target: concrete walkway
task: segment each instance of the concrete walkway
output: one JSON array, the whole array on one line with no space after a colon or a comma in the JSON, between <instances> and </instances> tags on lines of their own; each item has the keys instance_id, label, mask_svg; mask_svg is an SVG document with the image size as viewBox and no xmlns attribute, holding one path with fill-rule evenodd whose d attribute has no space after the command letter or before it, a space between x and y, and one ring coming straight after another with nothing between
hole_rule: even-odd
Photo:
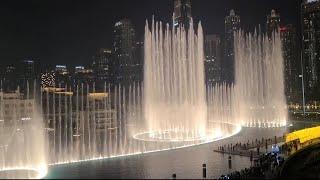
<instances>
[{"instance_id":1,"label":"concrete walkway","mask_svg":"<svg viewBox=\"0 0 320 180\"><path fill-rule=\"evenodd\" d=\"M251 157L252 154L252 158L257 158L261 155L260 154L265 152L266 147L276 144L283 143L284 141L284 137L282 136L280 137L276 137L264 139L257 140L250 143L232 144L221 146L217 149L213 151L215 152L232 155L236 155L248 157ZM259 147L259 153L257 150Z\"/></svg>"}]
</instances>

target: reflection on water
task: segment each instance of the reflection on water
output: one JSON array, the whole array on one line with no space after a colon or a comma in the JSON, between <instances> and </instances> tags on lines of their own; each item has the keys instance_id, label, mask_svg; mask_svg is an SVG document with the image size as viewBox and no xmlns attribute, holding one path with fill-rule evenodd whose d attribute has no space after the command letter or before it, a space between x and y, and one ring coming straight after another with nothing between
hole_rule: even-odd
<instances>
[{"instance_id":1,"label":"reflection on water","mask_svg":"<svg viewBox=\"0 0 320 180\"><path fill-rule=\"evenodd\" d=\"M289 130L286 128L266 129L260 128L244 128L240 133L230 138L204 145L193 147L174 150L147 154L127 157L122 157L118 158L95 161L61 165L57 166L53 166L49 168L49 172L47 178L171 178L172 174L176 172L177 178L202 178L202 164L207 163L207 178L218 178L220 175L228 173L232 171L239 170L250 166L250 161L248 157L232 156L232 169L228 168L227 154L225 155L213 152L219 145L223 145L229 143L233 143L251 141L256 139L269 138L276 136L281 136Z\"/></svg>"}]
</instances>

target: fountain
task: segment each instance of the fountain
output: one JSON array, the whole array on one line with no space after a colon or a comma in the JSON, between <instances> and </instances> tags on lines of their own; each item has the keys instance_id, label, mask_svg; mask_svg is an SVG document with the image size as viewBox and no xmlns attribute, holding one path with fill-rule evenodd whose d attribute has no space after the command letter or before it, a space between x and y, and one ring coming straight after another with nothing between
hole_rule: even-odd
<instances>
[{"instance_id":1,"label":"fountain","mask_svg":"<svg viewBox=\"0 0 320 180\"><path fill-rule=\"evenodd\" d=\"M254 127L278 127L286 125L287 116L286 101L284 93L283 57L282 55L280 34L275 31L270 39L265 35L261 35L256 32L253 34L245 34L241 31L235 33L235 43L234 41L235 49L235 87L238 100L240 122L243 126Z\"/></svg>"},{"instance_id":2,"label":"fountain","mask_svg":"<svg viewBox=\"0 0 320 180\"><path fill-rule=\"evenodd\" d=\"M171 31L169 25L166 25L164 30L161 22L156 22L152 21L151 30L146 22L145 33L144 86L144 115L147 125L147 130L150 139L161 140L185 141L206 138L207 108L205 97L204 68L203 41L202 28L200 22L198 26L197 36L194 32L192 21L188 30L182 27L176 29Z\"/></svg>"},{"instance_id":3,"label":"fountain","mask_svg":"<svg viewBox=\"0 0 320 180\"><path fill-rule=\"evenodd\" d=\"M43 101L44 108L43 115L47 121L49 141L49 164L51 165L125 156L179 148L207 143L235 134L241 130L239 126L234 125L234 116L229 116L227 121L222 116L229 113L216 113L212 121L208 120L209 112L228 99L230 99L225 105L229 107L232 100L229 97L233 91L228 91L229 86L224 85L212 97L209 108L206 98L207 94L204 79L203 42L201 23L198 27L197 36L192 27L186 31L182 26L172 31L168 24L163 31L162 23L153 21L151 31L146 23L145 40L145 79L143 83L134 82L130 85L126 86L120 84L112 86L105 83L102 91L97 92L94 84L79 84L72 92L69 87L60 87L52 92L45 91ZM218 100L219 93L227 92L223 97L219 99L219 103L213 103Z\"/></svg>"},{"instance_id":4,"label":"fountain","mask_svg":"<svg viewBox=\"0 0 320 180\"><path fill-rule=\"evenodd\" d=\"M16 104L13 109L13 124L9 126L5 125L3 121L8 121L3 114L0 114L0 177L11 178L28 177L32 178L44 176L47 170L47 165L70 163L141 154L199 145L232 136L241 130L241 126L276 127L285 125L287 117L286 105L283 90L283 61L279 34L275 34L271 41L262 35L253 34L246 35L242 32L235 33L236 84L213 84L205 85L204 74L203 34L200 22L195 33L192 20L189 29L182 27L172 27L153 20L150 28L147 21L145 28L145 49L144 82L135 82L126 86L120 84L112 85L105 83L103 90L96 91L96 84L79 84L74 87L42 88L40 94L40 104L34 98L30 100L29 89L26 94L26 102L33 101L32 115L25 117L19 114L25 107ZM2 97L0 113L5 113L4 102ZM35 104L39 104L41 108L38 112ZM37 97L35 87L33 97ZM45 128L46 135L42 134Z\"/></svg>"},{"instance_id":5,"label":"fountain","mask_svg":"<svg viewBox=\"0 0 320 180\"><path fill-rule=\"evenodd\" d=\"M47 172L47 160L45 135L43 125L43 120L37 107L35 96L31 98L29 95L29 88L27 84L27 93L26 97L22 97L18 87L17 92L9 93L0 92L1 101L0 102L0 143L0 178L10 179L25 178L41 178L45 176Z\"/></svg>"}]
</instances>

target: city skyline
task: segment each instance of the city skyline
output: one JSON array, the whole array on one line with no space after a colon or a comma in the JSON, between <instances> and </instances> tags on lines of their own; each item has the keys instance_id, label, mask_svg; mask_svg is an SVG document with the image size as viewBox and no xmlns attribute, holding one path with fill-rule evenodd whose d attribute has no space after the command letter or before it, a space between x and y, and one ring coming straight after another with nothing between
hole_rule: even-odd
<instances>
[{"instance_id":1,"label":"city skyline","mask_svg":"<svg viewBox=\"0 0 320 180\"><path fill-rule=\"evenodd\" d=\"M48 0L4 1L0 7L0 105L0 178L13 179L29 178L62 179L103 178L124 179L244 179L319 178L320 123L320 0L132 0L58 1Z\"/></svg>"},{"instance_id":2,"label":"city skyline","mask_svg":"<svg viewBox=\"0 0 320 180\"><path fill-rule=\"evenodd\" d=\"M92 57L97 53L100 48L112 48L114 24L120 20L127 18L131 20L136 32L138 40L143 38L143 28L146 19L151 20L154 14L155 19L170 23L173 10L173 1L169 0L165 1L154 1L152 2L141 0L133 2L124 0L122 1L95 1L91 3L69 1L64 3L50 1L42 2L38 1L24 2L18 3L6 2L1 8L2 15L0 19L2 23L3 27L0 31L1 37L0 47L2 51L0 58L3 65L7 64L11 64L26 58L33 58L38 59L43 64L65 64L69 66L85 65L92 64ZM259 1L259 3L249 0L245 3L240 3L236 1L228 1L220 2L203 0L201 1L191 1L192 5L192 15L196 22L201 20L205 34L215 34L222 35L224 32L224 19L232 8L241 18L241 26L246 30L251 30L259 25L263 28L267 19L267 15L274 9L280 14L282 25L291 24L296 27L299 23L300 5L300 0L294 1Z\"/></svg>"}]
</instances>

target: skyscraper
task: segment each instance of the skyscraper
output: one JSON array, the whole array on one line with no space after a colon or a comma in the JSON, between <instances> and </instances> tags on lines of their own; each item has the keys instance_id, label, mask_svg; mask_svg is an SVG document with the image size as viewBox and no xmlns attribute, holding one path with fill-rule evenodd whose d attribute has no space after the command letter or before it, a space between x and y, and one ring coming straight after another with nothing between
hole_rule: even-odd
<instances>
[{"instance_id":1,"label":"skyscraper","mask_svg":"<svg viewBox=\"0 0 320 180\"><path fill-rule=\"evenodd\" d=\"M113 79L114 83L116 83L127 84L132 82L134 78L133 73L134 72L133 67L134 62L135 40L135 31L132 24L130 20L126 19L123 19L114 24L114 35L113 52L112 52L114 57L113 62L113 70L114 70L113 74L114 78Z\"/></svg>"},{"instance_id":2,"label":"skyscraper","mask_svg":"<svg viewBox=\"0 0 320 180\"><path fill-rule=\"evenodd\" d=\"M223 81L230 83L234 82L234 32L239 30L240 28L240 16L235 14L235 12L232 8L229 15L225 17L225 31L224 50L224 60L222 66L223 70Z\"/></svg>"},{"instance_id":3,"label":"skyscraper","mask_svg":"<svg viewBox=\"0 0 320 180\"><path fill-rule=\"evenodd\" d=\"M173 22L175 27L182 25L187 29L189 28L192 17L191 14L191 0L174 0L174 16L173 18L174 22Z\"/></svg>"},{"instance_id":4,"label":"skyscraper","mask_svg":"<svg viewBox=\"0 0 320 180\"><path fill-rule=\"evenodd\" d=\"M74 74L72 74L72 81L75 89L77 84L80 87L82 83L85 84L91 85L95 82L96 82L95 76L92 69L88 67L81 66L77 66L76 65ZM103 89L104 85L104 82L98 81L96 84L96 89L100 90Z\"/></svg>"},{"instance_id":5,"label":"skyscraper","mask_svg":"<svg viewBox=\"0 0 320 180\"><path fill-rule=\"evenodd\" d=\"M221 80L221 61L222 55L221 40L219 35L214 34L210 34L205 36L205 44L204 48L205 52L205 73L206 83L213 83L220 82Z\"/></svg>"},{"instance_id":6,"label":"skyscraper","mask_svg":"<svg viewBox=\"0 0 320 180\"><path fill-rule=\"evenodd\" d=\"M95 75L97 84L104 84L104 82L108 83L112 83L112 74L111 69L112 57L112 53L111 49L103 48L101 48L98 52L96 56L94 56L94 59L92 67Z\"/></svg>"},{"instance_id":7,"label":"skyscraper","mask_svg":"<svg viewBox=\"0 0 320 180\"><path fill-rule=\"evenodd\" d=\"M301 92L298 90L301 90L301 86L299 78L299 75L301 71L300 66L300 61L298 49L297 38L297 34L296 29L292 26L294 25L288 24L290 25L282 26L280 29L280 34L282 42L282 47L284 62L284 69L285 89L285 93L287 98L287 102L290 103L297 103L301 102Z\"/></svg>"},{"instance_id":8,"label":"skyscraper","mask_svg":"<svg viewBox=\"0 0 320 180\"><path fill-rule=\"evenodd\" d=\"M17 81L16 83L18 77L17 76L17 71L16 66L12 65L7 65L4 70L3 81L3 87L4 91L8 92L15 91L17 88L17 84L18 86Z\"/></svg>"},{"instance_id":9,"label":"skyscraper","mask_svg":"<svg viewBox=\"0 0 320 180\"><path fill-rule=\"evenodd\" d=\"M71 83L71 77L66 65L56 65L55 70L55 81L56 81L55 83L56 87L65 87L66 85L70 85Z\"/></svg>"},{"instance_id":10,"label":"skyscraper","mask_svg":"<svg viewBox=\"0 0 320 180\"><path fill-rule=\"evenodd\" d=\"M315 99L320 91L319 83L320 81L320 0L305 0L301 6L301 13L302 17L301 21L302 27L302 55L304 67L304 77L306 89L307 101Z\"/></svg>"},{"instance_id":11,"label":"skyscraper","mask_svg":"<svg viewBox=\"0 0 320 180\"><path fill-rule=\"evenodd\" d=\"M273 8L271 11L271 14L267 16L266 29L268 37L272 37L271 36L274 31L279 31L280 25L280 15L276 13L276 12Z\"/></svg>"},{"instance_id":12,"label":"skyscraper","mask_svg":"<svg viewBox=\"0 0 320 180\"><path fill-rule=\"evenodd\" d=\"M135 44L135 48L134 63L133 67L134 71L133 76L134 74L134 81L140 82L143 81L143 74L144 56L144 42L142 39L141 41L137 41Z\"/></svg>"},{"instance_id":13,"label":"skyscraper","mask_svg":"<svg viewBox=\"0 0 320 180\"><path fill-rule=\"evenodd\" d=\"M24 92L26 91L28 86L30 87L29 91L32 87L33 90L34 82L38 83L35 85L40 85L40 63L38 60L30 58L27 59L24 59L18 62L17 67L18 83L19 86L21 91Z\"/></svg>"}]
</instances>

